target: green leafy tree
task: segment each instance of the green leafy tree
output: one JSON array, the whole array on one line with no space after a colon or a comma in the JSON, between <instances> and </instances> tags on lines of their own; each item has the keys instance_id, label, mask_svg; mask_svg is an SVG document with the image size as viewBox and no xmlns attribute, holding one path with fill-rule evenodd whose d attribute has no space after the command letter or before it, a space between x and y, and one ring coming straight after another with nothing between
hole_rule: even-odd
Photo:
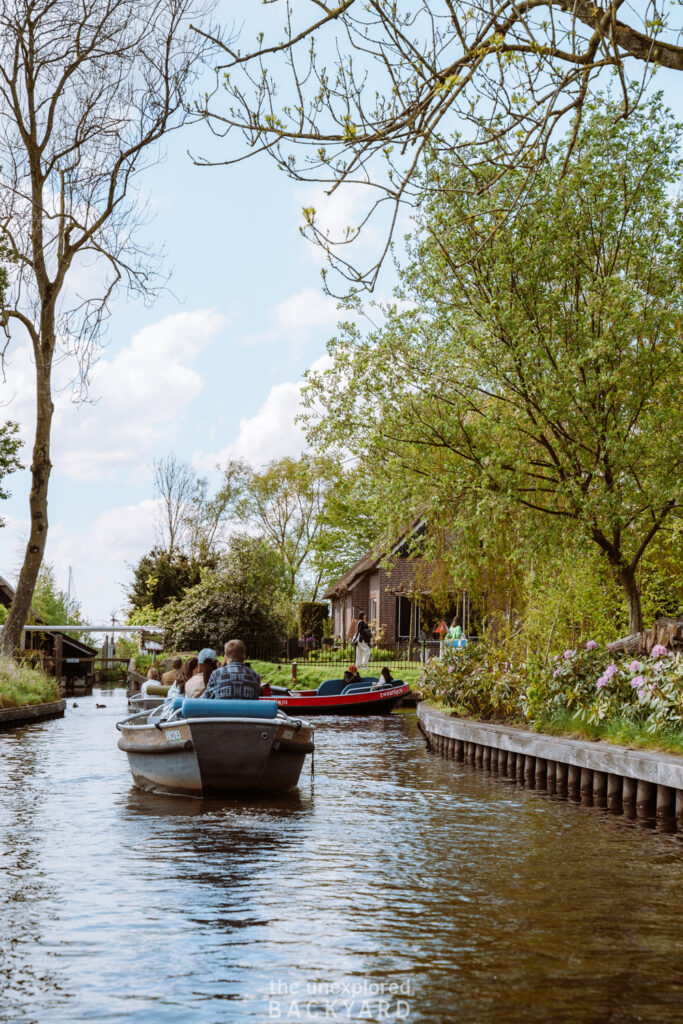
<instances>
[{"instance_id":1,"label":"green leafy tree","mask_svg":"<svg viewBox=\"0 0 683 1024\"><path fill-rule=\"evenodd\" d=\"M32 609L43 622L50 625L79 624L83 622L80 605L76 599L58 587L56 580L54 565L50 563L42 563L33 597Z\"/></svg>"},{"instance_id":2,"label":"green leafy tree","mask_svg":"<svg viewBox=\"0 0 683 1024\"><path fill-rule=\"evenodd\" d=\"M262 539L250 537L234 537L228 552L217 568L203 570L200 582L186 591L181 599L172 601L161 610L160 616L169 646L176 650L201 648L207 646L220 650L224 642L231 638L242 638L247 645L267 644L282 638L287 627L286 615L289 581L277 551Z\"/></svg>"},{"instance_id":3,"label":"green leafy tree","mask_svg":"<svg viewBox=\"0 0 683 1024\"><path fill-rule=\"evenodd\" d=\"M173 599L180 598L187 589L194 586L200 581L202 566L182 553L176 552L172 554L159 548L155 548L141 557L136 565L132 566L133 578L127 590L128 601L132 610L140 610L146 608L159 609Z\"/></svg>"},{"instance_id":4,"label":"green leafy tree","mask_svg":"<svg viewBox=\"0 0 683 1024\"><path fill-rule=\"evenodd\" d=\"M325 457L316 458L305 455L299 459L285 458L273 461L263 471L250 471L245 474L243 494L238 514L269 543L279 555L292 599L297 593L306 599L316 600L325 572L324 564L315 554L329 496L338 483L339 475L333 463Z\"/></svg>"},{"instance_id":5,"label":"green leafy tree","mask_svg":"<svg viewBox=\"0 0 683 1024\"><path fill-rule=\"evenodd\" d=\"M504 216L523 170L497 178L495 146L471 164L437 161L430 167L410 264L402 273L405 305L388 310L386 324L367 338L349 325L333 347L334 368L312 378L307 397L325 408L311 435L325 448L345 440L350 453L372 450L388 503L424 509L430 522L466 521L493 503L501 514L516 507L528 510L539 529L563 527L599 550L620 582L628 602L630 629L643 628L637 571L643 555L660 530L683 510L680 467L683 463L682 212L670 193L680 177L680 131L656 100L624 122L612 106L593 108L581 127L569 162L562 147L552 151L536 176L528 204L510 221Z\"/></svg>"}]
</instances>

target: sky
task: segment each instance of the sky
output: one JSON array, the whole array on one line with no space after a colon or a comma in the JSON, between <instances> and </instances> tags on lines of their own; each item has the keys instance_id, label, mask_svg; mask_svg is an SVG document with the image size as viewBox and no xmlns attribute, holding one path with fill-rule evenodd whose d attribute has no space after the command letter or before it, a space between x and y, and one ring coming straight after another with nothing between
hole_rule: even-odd
<instances>
[{"instance_id":1,"label":"sky","mask_svg":"<svg viewBox=\"0 0 683 1024\"><path fill-rule=\"evenodd\" d=\"M265 156L230 167L196 167L187 152L208 153L214 144L202 124L170 136L164 161L146 170L142 182L151 218L146 237L165 248L170 284L151 307L120 297L114 304L104 347L92 372L89 402L77 404L68 385L69 366L58 367L46 560L55 566L58 586L65 590L71 568L76 596L89 623L123 620L129 566L153 546L155 509L152 476L154 461L172 452L211 477L217 462L240 456L258 467L269 460L302 452L305 439L296 423L303 372L324 362L327 344L339 317L336 301L321 291L321 253L299 233L303 206L315 205L323 223L339 228L356 222L364 196L348 190L328 201L319 187L292 182ZM4 418L18 419L27 442L22 458L29 463L34 399L31 358L21 339L11 345L0 396ZM6 480L12 495L0 508L5 525L0 531L0 575L14 581L22 560L27 533L29 474L25 469ZM379 283L379 294L391 294L394 271L388 264ZM675 104L681 76L672 76L669 91ZM363 241L368 256L379 240L370 235Z\"/></svg>"}]
</instances>

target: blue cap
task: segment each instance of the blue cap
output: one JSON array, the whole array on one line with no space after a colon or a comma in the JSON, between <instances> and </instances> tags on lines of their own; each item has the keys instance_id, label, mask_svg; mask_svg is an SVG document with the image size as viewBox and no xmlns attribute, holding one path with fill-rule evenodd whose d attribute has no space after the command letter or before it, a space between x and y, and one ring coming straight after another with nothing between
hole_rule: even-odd
<instances>
[{"instance_id":1,"label":"blue cap","mask_svg":"<svg viewBox=\"0 0 683 1024\"><path fill-rule=\"evenodd\" d=\"M198 659L199 664L202 664L208 660L217 661L217 657L216 652L212 649L208 648L204 648L199 652Z\"/></svg>"}]
</instances>

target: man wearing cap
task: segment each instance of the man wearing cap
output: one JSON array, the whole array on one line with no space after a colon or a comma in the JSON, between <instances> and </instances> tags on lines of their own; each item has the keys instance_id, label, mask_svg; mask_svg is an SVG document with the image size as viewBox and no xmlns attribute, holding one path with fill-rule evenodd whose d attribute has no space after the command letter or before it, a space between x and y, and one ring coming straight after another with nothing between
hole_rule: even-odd
<instances>
[{"instance_id":1,"label":"man wearing cap","mask_svg":"<svg viewBox=\"0 0 683 1024\"><path fill-rule=\"evenodd\" d=\"M216 669L210 676L206 690L203 696L206 699L258 699L260 695L260 676L251 667L244 664L246 653L244 642L240 640L229 640L225 645L226 664Z\"/></svg>"},{"instance_id":2,"label":"man wearing cap","mask_svg":"<svg viewBox=\"0 0 683 1024\"><path fill-rule=\"evenodd\" d=\"M185 684L185 696L189 698L197 698L203 695L209 678L212 673L217 668L217 657L216 653L213 649L205 648L198 653L198 662L193 675Z\"/></svg>"}]
</instances>

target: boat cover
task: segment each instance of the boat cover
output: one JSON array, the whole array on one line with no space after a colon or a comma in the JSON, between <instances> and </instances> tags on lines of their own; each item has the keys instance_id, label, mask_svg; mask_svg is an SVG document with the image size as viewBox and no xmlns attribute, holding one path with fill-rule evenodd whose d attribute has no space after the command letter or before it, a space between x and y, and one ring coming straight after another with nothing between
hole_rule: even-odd
<instances>
[{"instance_id":1,"label":"boat cover","mask_svg":"<svg viewBox=\"0 0 683 1024\"><path fill-rule=\"evenodd\" d=\"M268 719L277 717L278 706L276 701L229 699L218 699L187 698L177 701L182 717L187 718L213 717L230 718L263 718ZM174 700L174 710L177 705Z\"/></svg>"}]
</instances>

